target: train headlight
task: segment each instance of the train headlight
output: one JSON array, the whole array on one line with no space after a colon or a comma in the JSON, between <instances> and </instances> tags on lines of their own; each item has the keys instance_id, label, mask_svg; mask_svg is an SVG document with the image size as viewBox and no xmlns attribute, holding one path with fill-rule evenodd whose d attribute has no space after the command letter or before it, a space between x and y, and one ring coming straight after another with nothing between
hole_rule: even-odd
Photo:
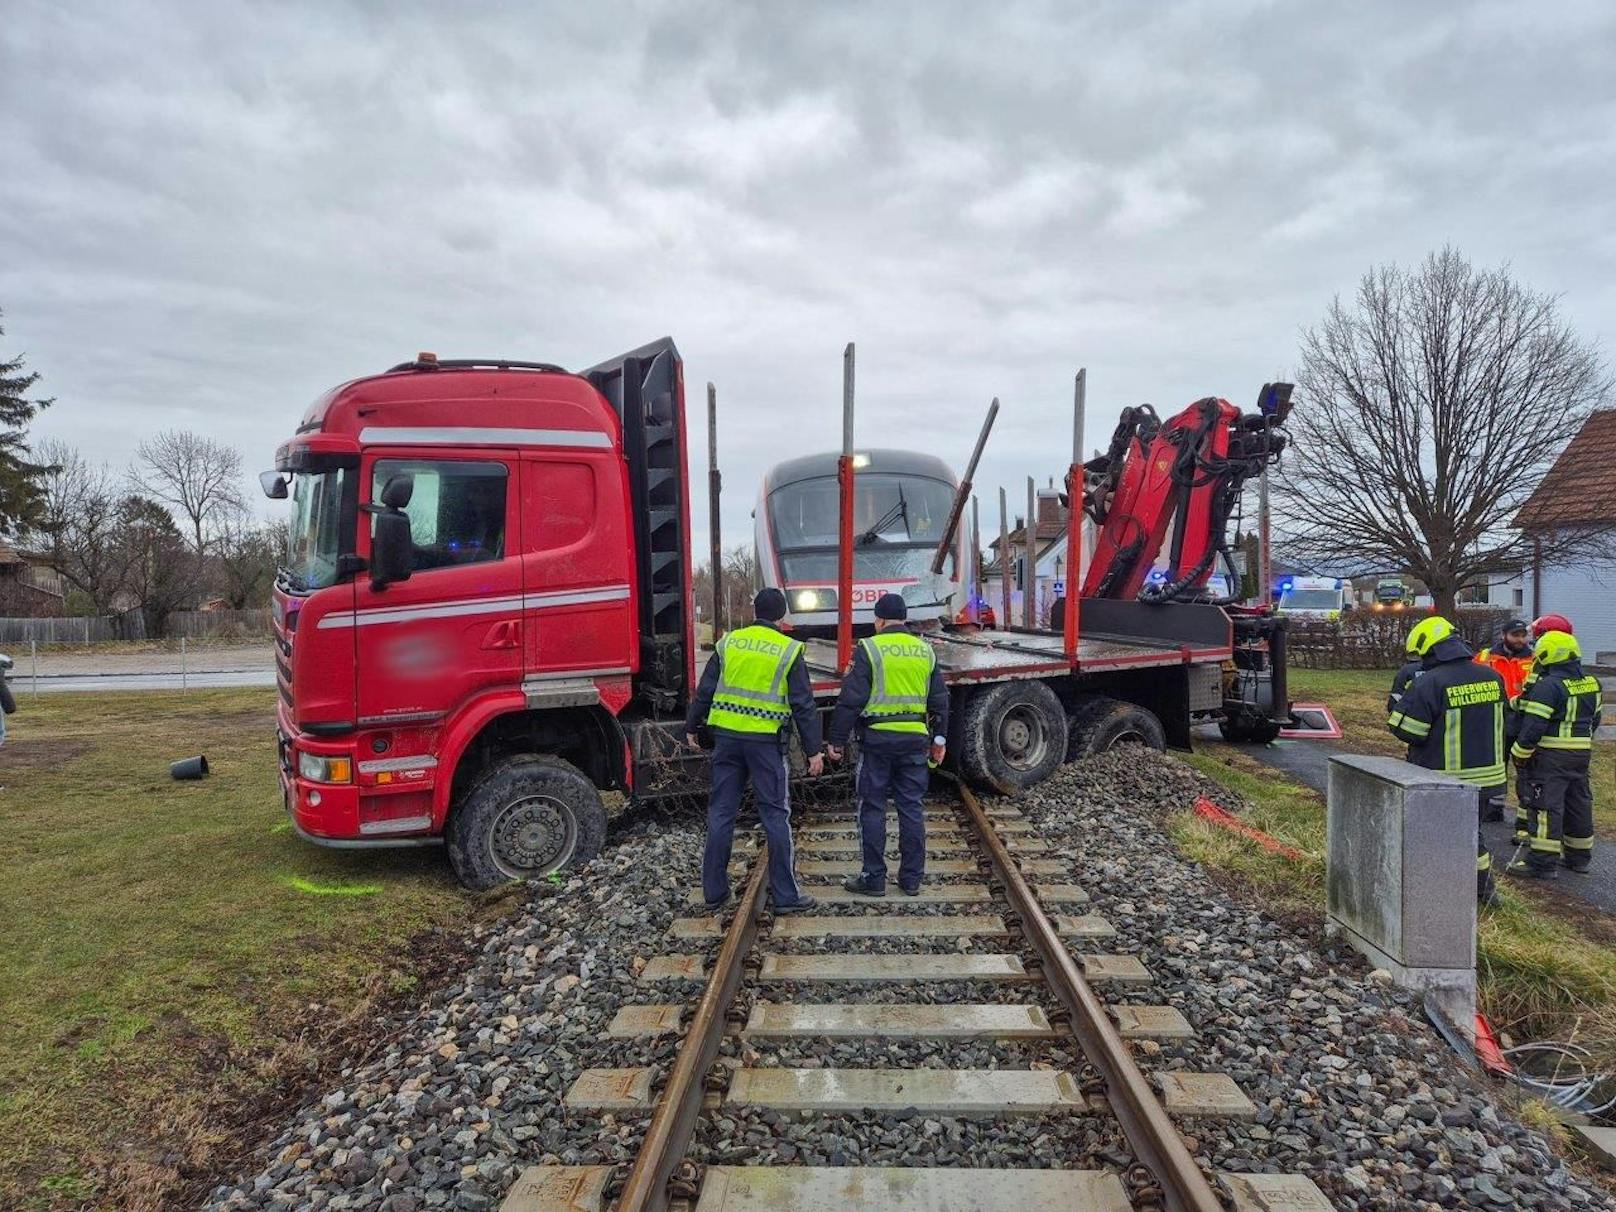
<instances>
[{"instance_id":1,"label":"train headlight","mask_svg":"<svg viewBox=\"0 0 1616 1212\"><path fill-rule=\"evenodd\" d=\"M792 612L813 612L835 610L837 603L837 596L835 590L807 588L790 591L788 600Z\"/></svg>"}]
</instances>

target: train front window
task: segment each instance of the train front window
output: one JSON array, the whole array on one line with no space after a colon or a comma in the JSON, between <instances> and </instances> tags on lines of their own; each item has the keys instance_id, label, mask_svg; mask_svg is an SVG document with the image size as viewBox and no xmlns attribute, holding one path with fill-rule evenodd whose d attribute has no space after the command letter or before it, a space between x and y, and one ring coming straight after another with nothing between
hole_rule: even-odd
<instances>
[{"instance_id":1,"label":"train front window","mask_svg":"<svg viewBox=\"0 0 1616 1212\"><path fill-rule=\"evenodd\" d=\"M855 544L860 550L888 545L920 544L934 548L941 538L952 505L953 489L944 482L914 476L868 473L855 478L854 519ZM818 477L786 485L770 495L769 506L775 540L780 552L837 545L839 490L835 477Z\"/></svg>"},{"instance_id":2,"label":"train front window","mask_svg":"<svg viewBox=\"0 0 1616 1212\"><path fill-rule=\"evenodd\" d=\"M855 578L862 581L914 581L928 574L931 555L944 534L955 490L945 482L916 476L864 472L856 477L854 506ZM834 583L837 575L836 556L840 488L834 477L816 477L783 486L769 496L769 516L786 583ZM946 568L952 573L955 562L952 551Z\"/></svg>"}]
</instances>

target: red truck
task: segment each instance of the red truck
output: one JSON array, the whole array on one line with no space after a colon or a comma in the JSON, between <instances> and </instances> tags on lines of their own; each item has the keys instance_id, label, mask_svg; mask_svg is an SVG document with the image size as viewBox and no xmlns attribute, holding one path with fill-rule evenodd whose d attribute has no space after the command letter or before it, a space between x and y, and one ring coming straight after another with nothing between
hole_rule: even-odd
<instances>
[{"instance_id":1,"label":"red truck","mask_svg":"<svg viewBox=\"0 0 1616 1212\"><path fill-rule=\"evenodd\" d=\"M472 888L543 875L593 856L606 834L605 792L638 800L699 795L706 788L706 756L684 748L682 716L697 679L683 373L676 346L666 338L576 374L550 364L492 359L441 361L430 355L339 386L314 402L263 478L267 494L292 500L292 542L274 591L280 773L286 807L300 836L322 845L353 847L445 844L456 875ZM1068 658L1058 634L1025 630L933 635L955 702L950 762L975 783L1010 792L1044 780L1068 756L1127 740L1188 746L1192 721L1220 719L1266 659L1263 642L1240 639L1228 613L1216 606L1085 600L1081 646ZM816 692L828 710L838 689L836 644L813 640L808 653Z\"/></svg>"}]
</instances>

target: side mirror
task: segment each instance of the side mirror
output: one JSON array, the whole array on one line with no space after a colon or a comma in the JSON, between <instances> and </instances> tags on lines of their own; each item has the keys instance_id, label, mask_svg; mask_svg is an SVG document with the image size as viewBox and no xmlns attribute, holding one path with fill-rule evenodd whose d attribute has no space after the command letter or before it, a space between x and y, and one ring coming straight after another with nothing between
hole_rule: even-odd
<instances>
[{"instance_id":1,"label":"side mirror","mask_svg":"<svg viewBox=\"0 0 1616 1212\"><path fill-rule=\"evenodd\" d=\"M398 510L387 510L374 513L371 555L369 566L372 588L379 591L388 584L407 580L413 572L413 544L409 517Z\"/></svg>"},{"instance_id":2,"label":"side mirror","mask_svg":"<svg viewBox=\"0 0 1616 1212\"><path fill-rule=\"evenodd\" d=\"M288 485L284 475L274 470L261 472L259 479L262 489L267 498L278 500L285 499L289 496Z\"/></svg>"},{"instance_id":3,"label":"side mirror","mask_svg":"<svg viewBox=\"0 0 1616 1212\"><path fill-rule=\"evenodd\" d=\"M402 510L407 508L413 496L413 473L400 473L390 476L383 488L381 496L381 504L390 510Z\"/></svg>"}]
</instances>

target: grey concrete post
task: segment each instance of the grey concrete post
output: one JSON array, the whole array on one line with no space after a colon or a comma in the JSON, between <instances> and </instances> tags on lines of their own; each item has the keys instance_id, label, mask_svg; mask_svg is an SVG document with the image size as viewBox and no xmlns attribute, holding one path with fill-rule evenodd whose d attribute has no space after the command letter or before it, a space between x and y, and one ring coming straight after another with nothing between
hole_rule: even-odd
<instances>
[{"instance_id":1,"label":"grey concrete post","mask_svg":"<svg viewBox=\"0 0 1616 1212\"><path fill-rule=\"evenodd\" d=\"M1340 755L1330 758L1327 800L1327 908L1329 929L1340 932L1377 967L1387 970L1397 984L1422 993L1434 993L1455 1024L1468 1032L1473 1029L1475 1006L1477 789L1455 778L1388 757Z\"/></svg>"}]
</instances>

